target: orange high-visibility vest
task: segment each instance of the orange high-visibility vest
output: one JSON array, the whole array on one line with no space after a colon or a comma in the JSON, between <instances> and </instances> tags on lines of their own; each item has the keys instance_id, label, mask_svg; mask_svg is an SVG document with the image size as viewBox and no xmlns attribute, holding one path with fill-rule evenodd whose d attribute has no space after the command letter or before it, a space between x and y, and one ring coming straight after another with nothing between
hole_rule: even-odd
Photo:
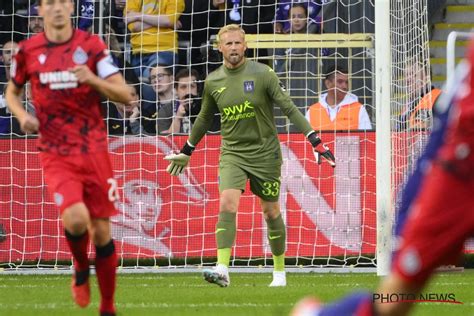
<instances>
[{"instance_id":1,"label":"orange high-visibility vest","mask_svg":"<svg viewBox=\"0 0 474 316\"><path fill-rule=\"evenodd\" d=\"M410 129L427 128L430 121L432 108L442 91L440 89L434 88L429 92L423 96L423 97L417 105L415 109L410 116L408 128Z\"/></svg>"},{"instance_id":2,"label":"orange high-visibility vest","mask_svg":"<svg viewBox=\"0 0 474 316\"><path fill-rule=\"evenodd\" d=\"M318 130L355 130L359 129L359 115L362 105L361 103L355 102L342 106L339 110L334 121L331 121L328 111L319 102L310 106L309 110L309 122L313 129Z\"/></svg>"}]
</instances>

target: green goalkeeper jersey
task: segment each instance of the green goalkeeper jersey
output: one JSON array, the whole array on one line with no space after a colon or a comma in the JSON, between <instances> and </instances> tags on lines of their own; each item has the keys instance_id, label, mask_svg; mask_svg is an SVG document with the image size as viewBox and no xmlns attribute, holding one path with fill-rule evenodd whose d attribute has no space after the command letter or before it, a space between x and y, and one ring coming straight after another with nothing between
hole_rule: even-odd
<instances>
[{"instance_id":1,"label":"green goalkeeper jersey","mask_svg":"<svg viewBox=\"0 0 474 316\"><path fill-rule=\"evenodd\" d=\"M273 109L275 104L280 107L282 111L298 129L306 135L313 129L294 104L273 70L266 65L248 60L236 69L229 69L223 65L207 77L204 89L202 107L190 134L189 142L193 145L197 145L210 127L215 113L219 112L221 116L221 132L222 140L221 157L230 155L250 164L254 164L269 162L281 163L281 150L274 118L274 113Z\"/></svg>"}]
</instances>

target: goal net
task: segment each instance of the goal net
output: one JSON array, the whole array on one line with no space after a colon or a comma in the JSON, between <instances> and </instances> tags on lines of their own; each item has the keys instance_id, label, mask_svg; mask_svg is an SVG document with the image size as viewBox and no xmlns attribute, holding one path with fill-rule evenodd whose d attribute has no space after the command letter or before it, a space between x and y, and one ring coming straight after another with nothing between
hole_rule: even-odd
<instances>
[{"instance_id":1,"label":"goal net","mask_svg":"<svg viewBox=\"0 0 474 316\"><path fill-rule=\"evenodd\" d=\"M426 1L392 1L391 6L391 35L392 77L391 128L393 132L392 150L393 168L392 177L393 183L392 190L396 203L399 202L400 186L413 171L415 163L426 143L432 126L432 106L436 100L438 88L432 87L429 47L428 18L428 7Z\"/></svg>"},{"instance_id":2,"label":"goal net","mask_svg":"<svg viewBox=\"0 0 474 316\"><path fill-rule=\"evenodd\" d=\"M120 113L112 102L103 102L104 120L110 135L109 146L120 193L119 214L111 219L121 266L136 268L148 266L193 268L216 263L215 227L219 212L218 171L221 138L217 128L200 142L185 173L177 178L168 175L163 157L174 150L179 150L185 142L196 113L188 110L178 133L166 134L168 127L179 106L179 102L171 102L171 114L163 115L165 103L179 99L177 74L182 70L191 76L191 69L198 71L200 81L223 63L215 45L215 35L222 25L232 23L242 24L248 35L248 58L270 65L275 71L303 115L325 95L332 94L329 69L336 67L347 70L347 95L344 102L360 102L370 124L363 126L359 112L348 113L347 118L357 123L315 128L336 155L337 167L333 170L326 164L316 164L309 144L278 109L274 110L283 156L280 203L287 228L287 266L315 268L340 267L373 267L375 263L376 233L376 206L375 127L375 88L374 11L375 1L312 1L317 4L299 12L289 0L287 7L265 0L233 1L214 7L207 1L168 1L174 9L185 3L184 13L166 13L172 22L180 15L179 22L158 32L153 27L126 25L122 12L133 11L125 1L101 1L78 1L74 24L102 36L129 83L135 86L140 98L141 110L137 113ZM57 210L47 191L35 146L36 138L22 135L2 100L2 121L8 122L9 129L1 131L0 148L0 268L46 267L69 268L71 257L67 248ZM391 9L392 67L392 100L390 106L392 110L390 123L393 128L393 195L397 194L425 138L426 128L401 129L404 110L415 102L417 85L430 86L426 1L394 1ZM231 266L268 266L272 264L265 223L258 200L247 187L241 199L237 219L237 234ZM4 42L31 36L34 13L30 10L31 1L11 1L11 7L4 10L1 17L10 30L0 32ZM145 60L150 36L156 41L166 39L177 53L173 67L154 68ZM288 29L292 16L309 24L301 31ZM150 14L169 9L143 5L137 14ZM170 77L171 94L158 92L163 88L164 77ZM199 106L201 100L197 94L191 106ZM272 33L278 24L283 35ZM25 106L32 101L26 92ZM421 76L408 75L409 71ZM175 33L178 40L172 42Z\"/></svg>"}]
</instances>

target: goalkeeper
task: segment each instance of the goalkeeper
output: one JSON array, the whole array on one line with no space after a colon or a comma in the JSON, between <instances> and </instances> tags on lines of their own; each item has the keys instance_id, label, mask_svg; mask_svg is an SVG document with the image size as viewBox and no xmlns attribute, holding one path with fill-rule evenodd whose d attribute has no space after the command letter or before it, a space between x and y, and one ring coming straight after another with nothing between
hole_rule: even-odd
<instances>
[{"instance_id":1,"label":"goalkeeper","mask_svg":"<svg viewBox=\"0 0 474 316\"><path fill-rule=\"evenodd\" d=\"M252 192L259 197L268 229L268 237L274 261L273 281L269 286L286 286L286 278L284 266L286 239L286 228L280 212L279 199L282 156L273 114L273 106L275 102L289 118L307 137L313 146L318 162L324 157L334 168L336 159L328 148L320 139L286 93L272 69L263 64L247 60L244 55L246 50L245 33L238 25L232 24L222 27L218 34L218 49L223 54L224 64L208 76L205 83L202 108L196 120L189 138L179 154L172 154L165 157L170 163L166 171L173 175L179 175L187 165L194 149L212 124L215 113L220 112L222 141L219 169L220 208L216 231L218 264L214 269L204 271L204 277L206 281L225 287L230 284L228 269L232 248L236 233L236 215L239 204L239 199L249 179Z\"/></svg>"}]
</instances>

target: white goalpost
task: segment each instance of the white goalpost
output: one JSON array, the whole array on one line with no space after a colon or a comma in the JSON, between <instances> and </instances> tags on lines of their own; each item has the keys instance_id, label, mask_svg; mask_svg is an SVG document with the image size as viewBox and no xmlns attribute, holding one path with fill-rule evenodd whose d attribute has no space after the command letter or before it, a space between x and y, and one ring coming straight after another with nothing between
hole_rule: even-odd
<instances>
[{"instance_id":1,"label":"white goalpost","mask_svg":"<svg viewBox=\"0 0 474 316\"><path fill-rule=\"evenodd\" d=\"M391 116L390 109L391 99L391 49L390 36L386 36L390 33L390 0L377 1L375 6L376 18L375 28L376 48L376 69L375 73L376 79L375 89L376 93L376 120L377 124L376 141L376 156L377 184L376 188L377 192L377 275L387 275L390 267L392 231L392 217L391 171Z\"/></svg>"},{"instance_id":2,"label":"white goalpost","mask_svg":"<svg viewBox=\"0 0 474 316\"><path fill-rule=\"evenodd\" d=\"M240 23L247 29L248 57L272 66L303 115L327 90L324 80L331 66L346 68L349 76L349 90L366 109L373 125L371 130L348 129L317 130L336 155L337 168L316 164L310 146L277 108L275 114L283 156L280 202L287 229L287 270L295 272L359 272L376 271L380 275L387 274L390 262L392 225L399 192L426 137L426 128L401 129L401 115L417 96L411 92L417 84L430 85L429 70L428 29L426 0L322 1L318 18L312 21L317 31L313 34L275 34L264 31L264 26L273 24L272 18L263 22L253 19L276 15L277 2L241 1L239 21L231 21L224 8L188 8L180 15L192 22L175 30L179 37L179 59L172 71L175 76L180 69L198 69L203 79L221 63L212 40L220 27L213 23L222 18L225 23ZM218 176L220 133L208 133L198 146L185 173L178 177L171 177L165 171L167 164L162 157L183 146L189 132L167 135L154 133L141 126L138 132L131 128L132 120L128 117L115 117L116 107L112 102L104 102L104 120L109 133L109 148L120 195L117 207L119 214L112 219L113 235L120 260L120 271L151 272L197 271L216 262L215 226L219 208ZM47 271L70 271L71 257L66 245L57 209L49 196L38 160L34 137L25 137L14 130L14 119L6 112L5 117L11 124L11 130L0 134L0 268L7 272L43 273ZM236 271L268 271L273 262L266 235L266 227L258 200L247 188L241 199L237 222L237 235L230 266ZM136 70L131 64L130 29L112 30L109 25L123 27L112 11L111 1L96 1L93 28L106 40L115 59L127 72ZM143 77L132 83L140 94L141 110L134 122L160 124L167 118L157 115L161 105L148 78ZM12 1L14 10L10 16L17 31L9 33L12 40L17 35L29 36L30 30L15 23L29 20L26 6L21 7ZM411 64L421 65L429 71L417 82L410 81L406 74ZM27 93L24 104L31 101ZM196 40L203 34L204 42Z\"/></svg>"}]
</instances>

